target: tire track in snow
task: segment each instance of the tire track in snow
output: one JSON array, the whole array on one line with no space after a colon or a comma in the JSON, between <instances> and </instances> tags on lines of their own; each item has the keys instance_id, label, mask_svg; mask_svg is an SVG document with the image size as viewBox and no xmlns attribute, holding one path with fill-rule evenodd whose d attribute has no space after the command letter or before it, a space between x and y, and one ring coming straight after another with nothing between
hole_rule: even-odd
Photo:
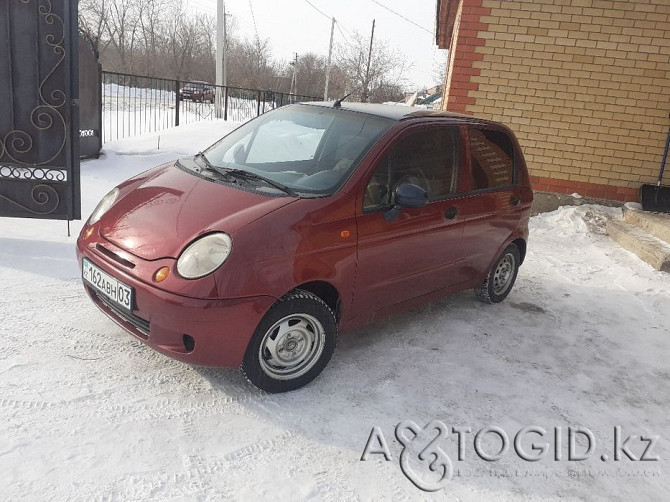
<instances>
[{"instance_id":1,"label":"tire track in snow","mask_svg":"<svg viewBox=\"0 0 670 502\"><path fill-rule=\"evenodd\" d=\"M8 399L0 399L0 409L9 409L13 411L40 411L52 408L54 405L53 403L44 401L28 401Z\"/></svg>"},{"instance_id":2,"label":"tire track in snow","mask_svg":"<svg viewBox=\"0 0 670 502\"><path fill-rule=\"evenodd\" d=\"M225 475L228 470L224 461L217 459L212 459L208 460L198 453L187 455L183 455L182 462L186 471L185 477L187 486L192 487L198 495L206 495L206 500L234 500L234 493L230 486L226 484L221 484L213 485L212 480L214 478L221 483L226 479Z\"/></svg>"},{"instance_id":3,"label":"tire track in snow","mask_svg":"<svg viewBox=\"0 0 670 502\"><path fill-rule=\"evenodd\" d=\"M261 464L268 463L271 459L270 453L275 451L283 445L287 443L292 443L296 436L293 432L290 431L272 438L260 440L233 451L225 455L224 459L234 468L249 470L254 470Z\"/></svg>"}]
</instances>

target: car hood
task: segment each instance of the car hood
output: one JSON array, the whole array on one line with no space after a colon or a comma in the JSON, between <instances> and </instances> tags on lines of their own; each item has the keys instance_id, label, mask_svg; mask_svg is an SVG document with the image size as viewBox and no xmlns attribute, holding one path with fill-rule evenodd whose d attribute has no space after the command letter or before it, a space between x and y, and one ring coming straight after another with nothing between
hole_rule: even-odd
<instances>
[{"instance_id":1,"label":"car hood","mask_svg":"<svg viewBox=\"0 0 670 502\"><path fill-rule=\"evenodd\" d=\"M200 235L215 231L223 231L233 236L239 229L269 213L296 200L289 197L268 196L236 188L207 179L177 167L176 163L170 163L153 169L120 185L121 192L117 201L101 219L100 230L102 236L116 245L141 258L151 260L169 257L176 258L191 241ZM185 160L183 164L193 166L193 160Z\"/></svg>"}]
</instances>

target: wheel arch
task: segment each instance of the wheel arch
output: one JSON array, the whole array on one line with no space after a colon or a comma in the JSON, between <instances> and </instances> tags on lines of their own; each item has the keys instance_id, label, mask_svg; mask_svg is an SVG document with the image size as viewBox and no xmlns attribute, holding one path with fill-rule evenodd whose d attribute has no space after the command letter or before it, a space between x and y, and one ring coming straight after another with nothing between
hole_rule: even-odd
<instances>
[{"instance_id":1,"label":"wheel arch","mask_svg":"<svg viewBox=\"0 0 670 502\"><path fill-rule=\"evenodd\" d=\"M339 322L341 311L340 293L331 283L324 281L311 281L296 286L293 290L299 289L313 293L326 303L335 315L336 318Z\"/></svg>"},{"instance_id":2,"label":"wheel arch","mask_svg":"<svg viewBox=\"0 0 670 502\"><path fill-rule=\"evenodd\" d=\"M519 265L523 264L523 263L525 259L527 249L527 245L526 241L522 238L517 238L510 243L513 244L518 248L520 257L520 261Z\"/></svg>"}]
</instances>

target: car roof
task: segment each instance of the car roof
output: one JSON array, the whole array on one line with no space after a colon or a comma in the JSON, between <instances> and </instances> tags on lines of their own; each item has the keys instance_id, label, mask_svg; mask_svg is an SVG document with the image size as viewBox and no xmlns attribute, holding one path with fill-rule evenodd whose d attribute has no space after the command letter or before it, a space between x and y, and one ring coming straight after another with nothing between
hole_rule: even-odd
<instances>
[{"instance_id":1,"label":"car roof","mask_svg":"<svg viewBox=\"0 0 670 502\"><path fill-rule=\"evenodd\" d=\"M350 102L341 102L341 109L346 110L379 116L398 121L420 118L432 118L451 119L455 122L498 124L497 122L478 118L468 115L445 111L418 108L402 105L379 104ZM329 108L333 108L334 102L306 102L300 104L311 106L316 106Z\"/></svg>"}]
</instances>

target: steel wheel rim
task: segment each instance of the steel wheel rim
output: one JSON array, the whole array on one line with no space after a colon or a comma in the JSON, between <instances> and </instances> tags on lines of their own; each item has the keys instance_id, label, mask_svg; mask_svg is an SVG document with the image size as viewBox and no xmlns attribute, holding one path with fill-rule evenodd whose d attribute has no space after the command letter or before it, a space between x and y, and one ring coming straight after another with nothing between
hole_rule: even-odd
<instances>
[{"instance_id":1,"label":"steel wheel rim","mask_svg":"<svg viewBox=\"0 0 670 502\"><path fill-rule=\"evenodd\" d=\"M497 266L493 276L493 292L497 295L504 293L510 286L512 282L515 264L514 256L510 253L506 253Z\"/></svg>"},{"instance_id":2,"label":"steel wheel rim","mask_svg":"<svg viewBox=\"0 0 670 502\"><path fill-rule=\"evenodd\" d=\"M272 378L279 380L286 380L300 377L314 367L323 352L325 343L325 331L321 323L312 316L304 313L289 315L276 322L265 334L261 342L259 350L259 362L264 373Z\"/></svg>"}]
</instances>

